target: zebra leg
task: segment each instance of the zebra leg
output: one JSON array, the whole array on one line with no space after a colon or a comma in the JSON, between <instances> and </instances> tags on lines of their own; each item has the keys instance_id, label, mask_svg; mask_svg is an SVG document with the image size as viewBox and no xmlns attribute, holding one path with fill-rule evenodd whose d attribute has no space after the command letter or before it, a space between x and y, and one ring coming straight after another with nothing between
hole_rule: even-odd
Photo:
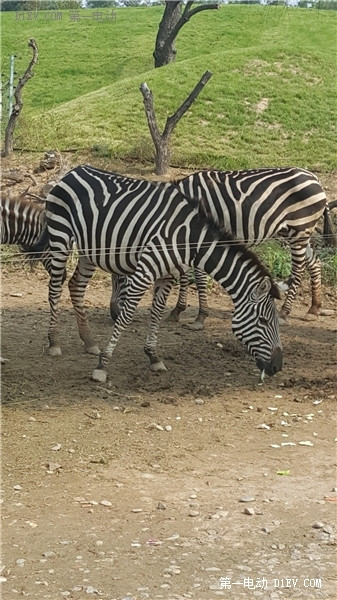
<instances>
[{"instance_id":1,"label":"zebra leg","mask_svg":"<svg viewBox=\"0 0 337 600\"><path fill-rule=\"evenodd\" d=\"M188 273L184 273L180 278L179 285L179 294L176 306L170 313L166 320L174 322L178 322L180 317L180 313L186 310L187 302L187 295L188 289L189 277Z\"/></svg>"},{"instance_id":2,"label":"zebra leg","mask_svg":"<svg viewBox=\"0 0 337 600\"><path fill-rule=\"evenodd\" d=\"M92 374L92 379L101 382L105 382L107 377L106 368L111 358L122 332L129 326L132 320L138 304L146 291L153 282L153 277L142 269L138 269L132 279L128 288L128 293L123 306L118 316L114 326L112 336L105 351L101 352L98 365Z\"/></svg>"},{"instance_id":3,"label":"zebra leg","mask_svg":"<svg viewBox=\"0 0 337 600\"><path fill-rule=\"evenodd\" d=\"M129 280L128 276L112 275L112 292L110 302L110 313L112 321L116 321L117 318L126 298Z\"/></svg>"},{"instance_id":4,"label":"zebra leg","mask_svg":"<svg viewBox=\"0 0 337 600\"><path fill-rule=\"evenodd\" d=\"M151 310L149 328L144 349L145 354L149 357L150 363L150 369L155 372L166 371L166 368L164 364L159 358L156 350L159 325L161 319L166 305L167 299L172 288L173 282L173 278L165 278L156 280L153 300Z\"/></svg>"},{"instance_id":5,"label":"zebra leg","mask_svg":"<svg viewBox=\"0 0 337 600\"><path fill-rule=\"evenodd\" d=\"M291 275L287 283L289 287L287 292L285 301L282 306L279 315L281 323L285 323L287 318L290 313L292 304L297 292L305 266L305 257L307 242L305 244L295 243L290 243L290 248L292 260L292 268Z\"/></svg>"},{"instance_id":6,"label":"zebra leg","mask_svg":"<svg viewBox=\"0 0 337 600\"><path fill-rule=\"evenodd\" d=\"M50 266L49 297L49 301L51 313L50 322L48 333L49 346L48 353L52 356L57 356L62 354L59 341L58 320L58 307L63 285L66 275L66 265L69 252L66 253L59 253L57 256L57 260L56 265L52 259Z\"/></svg>"},{"instance_id":7,"label":"zebra leg","mask_svg":"<svg viewBox=\"0 0 337 600\"><path fill-rule=\"evenodd\" d=\"M68 284L72 305L74 309L77 321L78 329L80 337L84 343L86 353L97 355L100 354L100 350L94 342L86 316L84 308L84 295L88 284L95 270L95 266L85 257L81 256L78 261L76 268Z\"/></svg>"},{"instance_id":8,"label":"zebra leg","mask_svg":"<svg viewBox=\"0 0 337 600\"><path fill-rule=\"evenodd\" d=\"M197 288L198 293L199 305L199 310L198 315L193 323L189 324L188 328L192 330L200 330L204 329L204 323L205 319L209 314L207 299L207 276L204 272L199 269L194 269L195 276L195 280Z\"/></svg>"},{"instance_id":9,"label":"zebra leg","mask_svg":"<svg viewBox=\"0 0 337 600\"><path fill-rule=\"evenodd\" d=\"M305 260L306 267L310 275L311 282L311 286L312 300L311 306L306 316L307 320L313 320L318 317L319 311L321 307L321 263L316 254L313 248L308 244L306 249Z\"/></svg>"}]
</instances>

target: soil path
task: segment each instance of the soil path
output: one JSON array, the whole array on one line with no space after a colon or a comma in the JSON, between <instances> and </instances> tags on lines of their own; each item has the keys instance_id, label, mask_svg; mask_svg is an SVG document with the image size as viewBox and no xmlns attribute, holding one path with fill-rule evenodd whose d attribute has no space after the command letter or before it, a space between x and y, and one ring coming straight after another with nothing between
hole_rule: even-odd
<instances>
[{"instance_id":1,"label":"soil path","mask_svg":"<svg viewBox=\"0 0 337 600\"><path fill-rule=\"evenodd\" d=\"M314 323L302 319L307 309L308 289L300 293L288 324L282 328L285 362L283 371L260 387L253 361L235 339L230 330L231 301L216 289L209 297L212 313L203 332L194 332L182 326L196 315L196 292L189 293L190 306L178 325L163 324L160 331L160 353L169 371L159 376L150 372L143 350L150 297L144 299L129 330L123 335L110 366L108 384L100 386L89 379L97 358L83 354L67 292L63 295L61 322L63 355L54 360L45 354L48 317L47 278L41 269L31 274L20 270L3 274L2 313L2 355L10 359L2 368L2 478L5 495L2 506L3 566L1 574L4 600L21 598L84 600L89 597L136 600L213 599L336 598L335 522L336 492L336 316L321 317ZM110 294L109 278L95 278L86 296L91 324L101 347L107 343L111 327L107 308ZM325 308L333 308L336 300L332 290L325 290ZM168 302L173 307L175 293Z\"/></svg>"}]
</instances>

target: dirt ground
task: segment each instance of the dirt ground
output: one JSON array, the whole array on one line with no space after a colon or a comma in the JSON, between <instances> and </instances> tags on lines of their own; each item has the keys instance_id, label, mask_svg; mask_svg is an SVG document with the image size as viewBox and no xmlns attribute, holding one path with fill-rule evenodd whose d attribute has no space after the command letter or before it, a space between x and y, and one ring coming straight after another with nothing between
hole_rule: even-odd
<instances>
[{"instance_id":1,"label":"dirt ground","mask_svg":"<svg viewBox=\"0 0 337 600\"><path fill-rule=\"evenodd\" d=\"M32 273L21 269L2 272L2 355L9 359L2 368L2 562L2 600L13 600L19 597L84 600L90 596L111 600L175 599L298 598L336 598L336 425L336 313L313 322L302 320L310 297L305 284L297 299L291 319L281 330L284 353L284 370L260 387L253 360L234 338L230 327L231 301L216 288L209 295L211 314L202 333L184 327L196 314L197 301L195 290L189 293L189 307L180 324L162 323L159 340L160 353L168 369L166 374L152 374L143 351L150 295L144 299L129 330L122 337L110 366L108 383L100 386L89 378L98 358L83 353L66 289L62 298L61 327L63 356L51 359L46 353L46 337L49 315L46 275L41 268ZM86 296L91 325L102 348L107 342L112 328L107 308L110 294L109 278L101 275L92 282ZM325 288L324 308L336 308L336 293ZM174 305L175 291L169 299L170 308Z\"/></svg>"}]
</instances>

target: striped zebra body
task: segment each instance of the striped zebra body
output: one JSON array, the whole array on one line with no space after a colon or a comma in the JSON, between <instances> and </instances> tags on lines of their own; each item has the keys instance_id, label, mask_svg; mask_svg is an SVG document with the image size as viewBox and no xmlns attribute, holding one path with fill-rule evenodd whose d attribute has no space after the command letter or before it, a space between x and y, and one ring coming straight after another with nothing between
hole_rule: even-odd
<instances>
[{"instance_id":1,"label":"striped zebra body","mask_svg":"<svg viewBox=\"0 0 337 600\"><path fill-rule=\"evenodd\" d=\"M44 205L22 199L13 199L1 198L1 223L0 244L19 245L22 251L26 252L26 249L37 243L41 236L44 226ZM33 260L37 260L41 261L44 267L48 270L49 261L47 256L43 252L37 257L33 255L30 256L28 251L27 257Z\"/></svg>"},{"instance_id":2,"label":"striped zebra body","mask_svg":"<svg viewBox=\"0 0 337 600\"><path fill-rule=\"evenodd\" d=\"M37 242L41 235L43 228L43 219L42 217L44 209L42 205L22 199L17 200L13 199L1 198L1 235L0 244L24 245L31 246Z\"/></svg>"},{"instance_id":3,"label":"striped zebra body","mask_svg":"<svg viewBox=\"0 0 337 600\"><path fill-rule=\"evenodd\" d=\"M308 270L311 280L312 303L308 313L314 317L318 315L321 304L321 264L310 244L310 239L320 217L324 216L325 229L331 241L335 244L324 191L315 175L305 169L291 168L269 168L239 171L201 171L176 182L177 186L185 196L198 201L200 214L208 217L217 225L231 231L238 240L250 247L275 236L284 238L289 245L292 261L292 271L286 286L287 294L280 313L282 320L286 320L289 313L305 268ZM193 327L202 329L204 320L208 314L207 299L207 283L205 275L201 273L195 273L199 297L199 314ZM186 309L188 280L187 274L181 281L178 302L171 314L172 320L178 320L180 312Z\"/></svg>"},{"instance_id":4,"label":"striped zebra body","mask_svg":"<svg viewBox=\"0 0 337 600\"><path fill-rule=\"evenodd\" d=\"M78 265L69 283L70 294L77 318L80 335L88 352L99 353L92 337L83 307L84 291L97 265L112 274L132 276L123 307L116 321L112 336L106 350L100 354L99 366L93 371L93 378L105 382L107 365L122 332L130 323L138 303L150 285L155 282L155 288L148 334L145 345L145 352L149 356L151 368L157 371L166 369L156 353L158 327L174 278L181 275L191 267L198 267L214 277L230 294L234 303L233 331L245 345L261 370L271 375L282 368L282 355L277 313L274 300L279 294L268 273L255 256L244 247L232 242L231 236L208 224L182 195L176 186L168 183L155 183L127 178L85 165L75 168L62 178L48 196L46 214L47 226L40 243L34 250L48 247L50 251L50 273L49 298L51 309L51 321L49 330L50 354L56 355L61 353L59 342L57 309L62 287L66 262L72 243L76 242L79 253Z\"/></svg>"}]
</instances>

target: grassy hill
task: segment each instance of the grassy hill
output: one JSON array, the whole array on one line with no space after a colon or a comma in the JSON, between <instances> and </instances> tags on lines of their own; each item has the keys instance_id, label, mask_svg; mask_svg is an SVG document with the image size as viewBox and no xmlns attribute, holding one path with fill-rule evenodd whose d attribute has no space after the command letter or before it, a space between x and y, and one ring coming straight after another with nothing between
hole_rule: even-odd
<instances>
[{"instance_id":1,"label":"grassy hill","mask_svg":"<svg viewBox=\"0 0 337 600\"><path fill-rule=\"evenodd\" d=\"M172 142L172 162L181 166L231 168L293 164L314 169L330 170L336 167L336 132L335 71L336 21L334 12L264 6L230 5L195 16L181 31L177 41L178 58L176 63L154 71L152 54L163 7L118 9L116 21L94 22L91 11L83 11L79 22L70 22L69 11L63 11L61 21L47 21L41 13L35 21L16 21L14 13L2 14L2 72L12 51L18 55L16 70L22 73L30 58L26 42L33 36L38 44L40 56L35 76L23 90L24 107L15 145L29 149L47 149L92 148L116 158L151 159L153 148L146 122L139 86L145 80L154 93L156 113L161 126L189 93L206 69L213 71L213 76L195 103L176 128Z\"/></svg>"}]
</instances>

